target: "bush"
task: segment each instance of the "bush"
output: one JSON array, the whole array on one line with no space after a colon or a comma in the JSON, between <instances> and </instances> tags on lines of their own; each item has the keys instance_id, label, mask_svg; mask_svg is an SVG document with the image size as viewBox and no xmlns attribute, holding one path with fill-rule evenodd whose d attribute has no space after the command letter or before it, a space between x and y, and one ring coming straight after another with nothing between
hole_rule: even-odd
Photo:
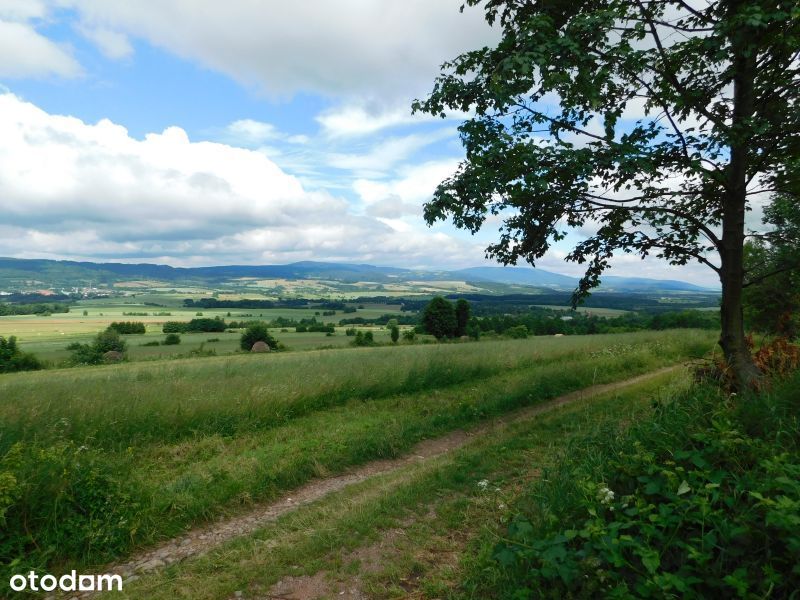
<instances>
[{"instance_id":1,"label":"bush","mask_svg":"<svg viewBox=\"0 0 800 600\"><path fill-rule=\"evenodd\" d=\"M404 340L410 342L414 342L416 338L416 333L414 329L412 329L404 331L402 335Z\"/></svg>"},{"instance_id":2,"label":"bush","mask_svg":"<svg viewBox=\"0 0 800 600\"><path fill-rule=\"evenodd\" d=\"M354 340L350 343L355 346L370 346L375 344L373 332L369 331L365 333L359 330L356 334Z\"/></svg>"},{"instance_id":3,"label":"bush","mask_svg":"<svg viewBox=\"0 0 800 600\"><path fill-rule=\"evenodd\" d=\"M241 337L240 346L242 350L249 351L256 342L261 341L265 342L272 350L276 350L278 346L277 342L270 334L266 323L260 322L251 322Z\"/></svg>"},{"instance_id":4,"label":"bush","mask_svg":"<svg viewBox=\"0 0 800 600\"><path fill-rule=\"evenodd\" d=\"M399 339L400 333L399 326L395 325L390 328L390 336L391 340L393 343L397 343Z\"/></svg>"},{"instance_id":5,"label":"bush","mask_svg":"<svg viewBox=\"0 0 800 600\"><path fill-rule=\"evenodd\" d=\"M186 333L188 330L188 323L184 322L172 321L166 321L162 327L162 333Z\"/></svg>"},{"instance_id":6,"label":"bush","mask_svg":"<svg viewBox=\"0 0 800 600\"><path fill-rule=\"evenodd\" d=\"M90 365L101 364L104 360L104 354L108 352L117 352L124 355L126 348L126 344L120 337L119 333L114 329L108 329L99 333L95 338L92 343L88 344L74 343L67 346L67 350L71 351L70 362L74 364L83 364Z\"/></svg>"},{"instance_id":7,"label":"bush","mask_svg":"<svg viewBox=\"0 0 800 600\"><path fill-rule=\"evenodd\" d=\"M152 341L151 341L140 344L141 347L156 347L161 345L160 341L154 340Z\"/></svg>"},{"instance_id":8,"label":"bush","mask_svg":"<svg viewBox=\"0 0 800 600\"><path fill-rule=\"evenodd\" d=\"M175 333L167 334L163 342L163 345L180 345L181 341L180 335Z\"/></svg>"},{"instance_id":9,"label":"bush","mask_svg":"<svg viewBox=\"0 0 800 600\"><path fill-rule=\"evenodd\" d=\"M18 348L16 336L12 336L7 339L0 335L0 373L5 373L32 370L38 370L42 368L42 363L32 354L23 352Z\"/></svg>"},{"instance_id":10,"label":"bush","mask_svg":"<svg viewBox=\"0 0 800 600\"><path fill-rule=\"evenodd\" d=\"M525 325L518 325L510 328L505 331L505 335L510 338L515 339L524 339L528 337L529 331Z\"/></svg>"},{"instance_id":11,"label":"bush","mask_svg":"<svg viewBox=\"0 0 800 600\"><path fill-rule=\"evenodd\" d=\"M504 592L515 597L683 597L687 598L738 597L788 597L800 587L800 569L796 568L800 542L800 428L798 421L800 375L772 394L726 401L716 387L704 386L665 406L658 406L654 416L621 434L604 433L572 449L553 473L547 473L519 503L522 508L512 519L506 540L495 546L494 556L501 569ZM489 585L496 591L497 579Z\"/></svg>"},{"instance_id":12,"label":"bush","mask_svg":"<svg viewBox=\"0 0 800 600\"><path fill-rule=\"evenodd\" d=\"M145 324L140 322L112 322L107 328L116 331L121 335L132 334L145 334L146 332Z\"/></svg>"},{"instance_id":13,"label":"bush","mask_svg":"<svg viewBox=\"0 0 800 600\"><path fill-rule=\"evenodd\" d=\"M227 327L224 321L220 318L194 318L187 322L169 321L165 323L162 328L162 333L179 333L202 332L224 332Z\"/></svg>"}]
</instances>

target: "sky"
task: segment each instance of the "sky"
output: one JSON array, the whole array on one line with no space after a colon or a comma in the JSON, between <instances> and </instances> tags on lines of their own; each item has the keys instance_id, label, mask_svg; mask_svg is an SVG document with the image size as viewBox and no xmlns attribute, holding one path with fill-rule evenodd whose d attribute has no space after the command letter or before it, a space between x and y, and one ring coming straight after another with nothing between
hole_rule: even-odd
<instances>
[{"instance_id":1,"label":"sky","mask_svg":"<svg viewBox=\"0 0 800 600\"><path fill-rule=\"evenodd\" d=\"M453 114L444 119L411 114L411 102L428 94L441 64L464 51L494 43L498 34L484 22L480 7L458 11L463 0L306 0L292 3L275 0L0 0L0 256L195 265L242 264L280 264L307 259L423 268L457 268L490 264L483 249L496 238L499 222L491 219L475 237L444 222L428 228L421 211L440 181L451 175L464 155L456 129L464 115ZM716 287L715 275L705 266L671 267L656 258L616 257L611 274L683 280ZM563 261L571 246L587 232L575 231L537 263L539 267L567 274L581 274L581 266Z\"/></svg>"}]
</instances>

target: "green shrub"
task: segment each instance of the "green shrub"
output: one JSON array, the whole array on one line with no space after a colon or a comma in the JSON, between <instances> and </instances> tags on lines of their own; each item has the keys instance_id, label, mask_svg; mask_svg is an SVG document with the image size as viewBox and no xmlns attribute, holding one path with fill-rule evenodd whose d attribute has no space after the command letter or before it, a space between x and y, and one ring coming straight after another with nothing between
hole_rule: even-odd
<instances>
[{"instance_id":1,"label":"green shrub","mask_svg":"<svg viewBox=\"0 0 800 600\"><path fill-rule=\"evenodd\" d=\"M163 345L179 345L181 342L180 334L179 336L177 333L170 333L165 336L164 342L163 340Z\"/></svg>"},{"instance_id":2,"label":"green shrub","mask_svg":"<svg viewBox=\"0 0 800 600\"><path fill-rule=\"evenodd\" d=\"M350 343L355 346L370 346L375 344L373 332L369 331L365 332L357 331L354 340Z\"/></svg>"},{"instance_id":3,"label":"green shrub","mask_svg":"<svg viewBox=\"0 0 800 600\"><path fill-rule=\"evenodd\" d=\"M159 346L162 344L158 341L156 340L152 340L154 341L151 341L140 344L141 347L152 347Z\"/></svg>"},{"instance_id":4,"label":"green shrub","mask_svg":"<svg viewBox=\"0 0 800 600\"><path fill-rule=\"evenodd\" d=\"M800 376L774 394L725 402L713 387L700 388L671 404L657 407L655 416L622 434L607 433L572 449L554 472L546 474L520 501L504 541L495 547L494 556L501 568L502 593L521 598L546 597L673 597L696 598L725 597L788 597L800 587L800 466L798 412L800 396L795 392Z\"/></svg>"},{"instance_id":5,"label":"green shrub","mask_svg":"<svg viewBox=\"0 0 800 600\"><path fill-rule=\"evenodd\" d=\"M23 352L18 348L16 337L12 336L7 339L0 335L0 373L5 373L32 370L38 370L42 368L42 363L32 354Z\"/></svg>"},{"instance_id":6,"label":"green shrub","mask_svg":"<svg viewBox=\"0 0 800 600\"><path fill-rule=\"evenodd\" d=\"M124 322L112 322L108 327L108 329L114 330L123 335L130 334L146 334L146 329L145 324L141 322L131 322L128 321Z\"/></svg>"},{"instance_id":7,"label":"green shrub","mask_svg":"<svg viewBox=\"0 0 800 600\"><path fill-rule=\"evenodd\" d=\"M108 329L99 333L92 342L91 344L83 344L76 342L69 345L66 349L71 351L70 362L74 364L96 365L103 362L105 353L110 352L117 352L124 354L126 350L126 344L115 329Z\"/></svg>"},{"instance_id":8,"label":"green shrub","mask_svg":"<svg viewBox=\"0 0 800 600\"><path fill-rule=\"evenodd\" d=\"M277 342L270 334L266 323L256 321L248 324L247 328L241 337L240 346L242 350L249 351L256 342L261 341L265 342L272 350L276 350L278 346Z\"/></svg>"},{"instance_id":9,"label":"green shrub","mask_svg":"<svg viewBox=\"0 0 800 600\"><path fill-rule=\"evenodd\" d=\"M528 337L529 331L525 325L518 325L510 328L505 331L505 335L510 338L515 339L524 339Z\"/></svg>"}]
</instances>

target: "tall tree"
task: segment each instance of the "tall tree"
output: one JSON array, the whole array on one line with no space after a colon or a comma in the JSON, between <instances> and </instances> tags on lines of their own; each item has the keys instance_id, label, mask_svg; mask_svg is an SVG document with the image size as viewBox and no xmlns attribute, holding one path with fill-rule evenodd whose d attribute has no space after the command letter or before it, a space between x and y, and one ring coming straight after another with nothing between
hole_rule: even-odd
<instances>
[{"instance_id":1,"label":"tall tree","mask_svg":"<svg viewBox=\"0 0 800 600\"><path fill-rule=\"evenodd\" d=\"M462 298L457 300L455 307L456 325L455 336L460 337L466 335L467 331L467 326L469 321L471 309L469 302L465 299Z\"/></svg>"},{"instance_id":2,"label":"tall tree","mask_svg":"<svg viewBox=\"0 0 800 600\"><path fill-rule=\"evenodd\" d=\"M477 232L489 213L503 217L499 241L487 248L487 255L509 265L522 258L533 264L572 227L596 231L574 247L567 259L587 266L576 292L576 302L598 283L615 251L658 256L677 266L696 260L717 272L722 285L722 328L720 344L740 388L760 377L746 344L742 317L743 257L746 212L755 195L786 191L790 163L800 155L800 112L796 103L800 84L800 7L796 0L587 0L466 0L467 5L484 4L487 22L500 28L499 44L468 52L445 64L428 99L414 102L414 110L444 116L448 109L475 112L459 129L467 157L452 177L441 183L425 210L427 222L451 218L456 225Z\"/></svg>"},{"instance_id":3,"label":"tall tree","mask_svg":"<svg viewBox=\"0 0 800 600\"><path fill-rule=\"evenodd\" d=\"M425 331L439 339L447 337L453 337L457 324L455 311L452 303L440 296L435 296L428 304L423 311L422 322Z\"/></svg>"},{"instance_id":4,"label":"tall tree","mask_svg":"<svg viewBox=\"0 0 800 600\"><path fill-rule=\"evenodd\" d=\"M777 334L791 339L800 336L800 204L787 196L781 196L765 209L764 223L771 227L768 232L757 235L745 244L745 265L749 273L749 282L745 285L744 296L745 317L748 325L764 332Z\"/></svg>"}]
</instances>

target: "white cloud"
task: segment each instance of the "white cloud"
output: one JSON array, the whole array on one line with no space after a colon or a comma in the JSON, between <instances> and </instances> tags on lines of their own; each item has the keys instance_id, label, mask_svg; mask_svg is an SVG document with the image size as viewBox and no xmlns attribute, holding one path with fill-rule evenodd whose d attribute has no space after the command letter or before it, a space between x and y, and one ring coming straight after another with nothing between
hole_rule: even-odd
<instances>
[{"instance_id":1,"label":"white cloud","mask_svg":"<svg viewBox=\"0 0 800 600\"><path fill-rule=\"evenodd\" d=\"M279 133L274 125L250 119L242 119L233 122L227 126L226 132L230 137L232 141L246 145L257 145L269 140L279 137Z\"/></svg>"},{"instance_id":2,"label":"white cloud","mask_svg":"<svg viewBox=\"0 0 800 600\"><path fill-rule=\"evenodd\" d=\"M332 138L344 138L370 135L389 128L441 120L439 116L418 113L412 115L410 105L402 105L389 108L379 104L370 106L362 104L345 104L322 112L316 117L316 121L321 125L323 134ZM458 111L446 111L446 119L464 120L470 117L469 113Z\"/></svg>"},{"instance_id":3,"label":"white cloud","mask_svg":"<svg viewBox=\"0 0 800 600\"><path fill-rule=\"evenodd\" d=\"M85 22L142 38L177 55L199 63L271 95L291 95L300 91L335 96L378 98L403 98L427 92L443 61L495 39L496 35L485 23L482 9L478 8L459 13L460 0L405 0L401 2L376 2L372 0L306 0L302 2L236 0L197 3L184 0L59 0L60 4L75 7Z\"/></svg>"},{"instance_id":4,"label":"white cloud","mask_svg":"<svg viewBox=\"0 0 800 600\"><path fill-rule=\"evenodd\" d=\"M436 142L453 137L455 132L449 128L429 133L411 134L403 136L389 138L370 147L364 153L331 153L326 160L331 166L364 174L380 174L400 163L412 157L420 150Z\"/></svg>"},{"instance_id":5,"label":"white cloud","mask_svg":"<svg viewBox=\"0 0 800 600\"><path fill-rule=\"evenodd\" d=\"M91 27L84 24L80 24L77 29L82 35L88 39L107 57L115 60L124 59L130 57L134 51L129 39L125 34L103 27Z\"/></svg>"},{"instance_id":6,"label":"white cloud","mask_svg":"<svg viewBox=\"0 0 800 600\"><path fill-rule=\"evenodd\" d=\"M37 18L43 18L47 13L47 8L43 2L39 0L0 0L0 19L15 21L26 21Z\"/></svg>"},{"instance_id":7,"label":"white cloud","mask_svg":"<svg viewBox=\"0 0 800 600\"><path fill-rule=\"evenodd\" d=\"M352 106L339 107L325 111L316 117L326 135L333 137L357 136L371 134L386 128L413 123L420 120L411 115L410 107L398 108L375 113L362 106Z\"/></svg>"},{"instance_id":8,"label":"white cloud","mask_svg":"<svg viewBox=\"0 0 800 600\"><path fill-rule=\"evenodd\" d=\"M82 75L82 69L76 60L72 57L68 48L55 43L37 32L34 27L26 22L18 22L0 19L0 77L16 78L58 76L68 78L76 77ZM25 13L14 13L24 18ZM13 7L7 7L8 12Z\"/></svg>"},{"instance_id":9,"label":"white cloud","mask_svg":"<svg viewBox=\"0 0 800 600\"><path fill-rule=\"evenodd\" d=\"M397 263L420 262L435 255L438 263L460 262L472 253L470 246L450 236L420 228L407 228L350 212L349 202L322 191L310 192L261 152L210 142L191 142L184 130L174 126L139 140L130 137L126 129L105 119L93 125L72 117L51 115L11 94L0 94L0 211L4 216L0 232L0 255L9 255L136 260L159 260L174 263L250 263L277 262L306 258Z\"/></svg>"},{"instance_id":10,"label":"white cloud","mask_svg":"<svg viewBox=\"0 0 800 600\"><path fill-rule=\"evenodd\" d=\"M458 159L444 159L411 166L406 166L398 169L398 177L389 181L381 181L364 178L354 181L353 188L369 211L377 211L378 216L387 217L408 214L421 214L421 205L431 199L439 183L454 173L459 163Z\"/></svg>"}]
</instances>

